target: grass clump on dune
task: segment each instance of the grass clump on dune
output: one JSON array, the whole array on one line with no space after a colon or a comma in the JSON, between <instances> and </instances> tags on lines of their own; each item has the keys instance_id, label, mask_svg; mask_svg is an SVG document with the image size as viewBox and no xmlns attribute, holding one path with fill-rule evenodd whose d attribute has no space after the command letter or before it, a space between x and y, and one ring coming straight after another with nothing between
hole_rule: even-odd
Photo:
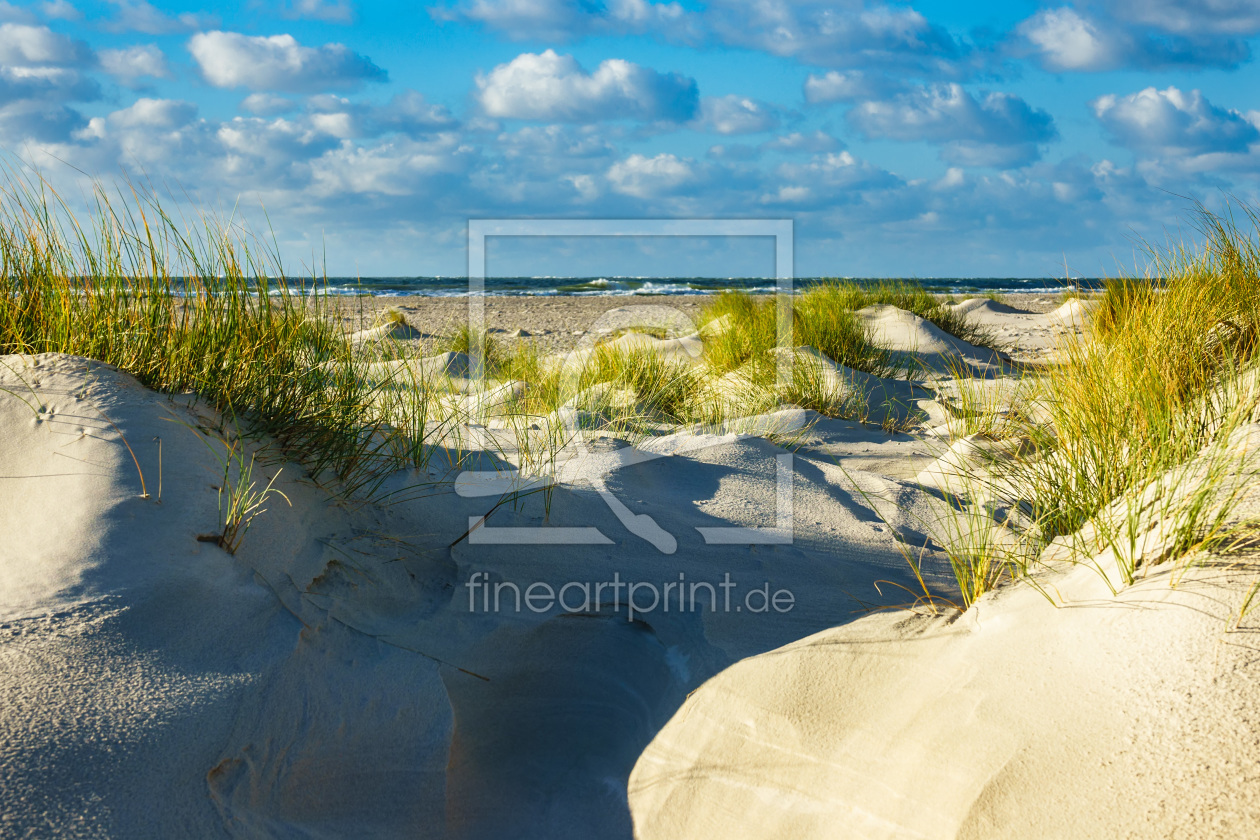
<instances>
[{"instance_id":1,"label":"grass clump on dune","mask_svg":"<svg viewBox=\"0 0 1260 840\"><path fill-rule=\"evenodd\" d=\"M905 374L904 367L896 362L896 355L871 344L869 332L855 312L873 305L889 305L912 312L962 340L984 347L992 343L986 332L922 287L901 281L884 281L871 285L829 279L808 287L793 298L792 345L809 345L838 364L878 376L893 377ZM777 305L774 297L755 297L743 292L725 291L702 311L701 324L712 325L706 332L706 359L716 370L729 371L760 360L777 345Z\"/></svg>"},{"instance_id":2,"label":"grass clump on dune","mask_svg":"<svg viewBox=\"0 0 1260 840\"><path fill-rule=\"evenodd\" d=\"M826 314L843 311L854 311L875 305L890 305L913 313L934 324L944 331L977 346L989 346L990 340L986 332L950 307L946 302L917 284L901 280L886 280L871 284L861 284L849 281L825 280L808 288L799 296L798 307L804 312Z\"/></svg>"},{"instance_id":3,"label":"grass clump on dune","mask_svg":"<svg viewBox=\"0 0 1260 840\"><path fill-rule=\"evenodd\" d=\"M288 455L307 467L313 476L333 479L342 493L365 489L391 468L423 461L427 454L419 437L405 441L391 430L425 427L417 401L382 401L343 332L325 317L328 302L316 279L296 286L272 280L285 274L273 251L255 237L239 233L239 222L200 216L187 223L171 218L153 196L139 193L112 198L98 187L91 218L78 218L44 180L12 170L0 193L0 266L6 281L0 288L0 353L68 353L116 365L156 391L192 392L276 440Z\"/></svg>"},{"instance_id":4,"label":"grass clump on dune","mask_svg":"<svg viewBox=\"0 0 1260 840\"><path fill-rule=\"evenodd\" d=\"M754 297L746 293L728 291L721 294L704 309L700 319L705 340L705 360L715 371L724 372L736 370L748 364L764 365L768 356L778 345L778 307L776 297ZM851 309L833 305L829 299L807 294L793 299L792 346L812 346L838 364L878 376L894 376L898 371L892 354L872 345L867 329Z\"/></svg>"},{"instance_id":5,"label":"grass clump on dune","mask_svg":"<svg viewBox=\"0 0 1260 840\"><path fill-rule=\"evenodd\" d=\"M1003 479L1010 482L1031 512L1032 536L1041 547L1056 540L1071 551L1056 556L1097 557L1106 552L1114 557L1123 583L1131 583L1143 567L1210 549L1228 540L1230 516L1256 473L1254 450L1260 442L1248 433L1260 406L1260 357L1260 247L1229 218L1199 210L1206 247L1196 251L1182 247L1150 251L1150 274L1159 282L1133 277L1110 280L1092 321L1081 336L1062 344L1059 363L1028 384L1036 387L1047 417L1022 429L1031 447L1002 468Z\"/></svg>"},{"instance_id":6,"label":"grass clump on dune","mask_svg":"<svg viewBox=\"0 0 1260 840\"><path fill-rule=\"evenodd\" d=\"M693 419L695 406L701 387L700 375L690 364L671 360L658 353L645 349L624 351L598 345L590 362L582 371L579 388L583 390L605 382L632 394L640 412L668 422L685 423Z\"/></svg>"},{"instance_id":7,"label":"grass clump on dune","mask_svg":"<svg viewBox=\"0 0 1260 840\"><path fill-rule=\"evenodd\" d=\"M865 420L869 411L864 399L852 389L836 390L835 378L824 375L823 369L809 358L793 363L791 381L779 381L778 299L774 297L758 298L743 292L723 292L701 314L701 334L704 339L704 360L716 399L708 413L753 414L763 412L782 402L810 409L827 416ZM791 347L809 346L840 366L881 377L896 377L904 374L904 366L898 365L896 355L871 343L868 329L852 311L828 306L827 301L814 298L804 301L799 297L793 300Z\"/></svg>"},{"instance_id":8,"label":"grass clump on dune","mask_svg":"<svg viewBox=\"0 0 1260 840\"><path fill-rule=\"evenodd\" d=\"M969 343L992 347L989 333L922 287L903 281L884 281L874 284L829 280L811 285L792 298L790 344L794 347L808 346L841 367L883 378L911 378L918 367L911 357L876 346L859 310L878 305L886 305L909 311ZM718 375L737 373L763 391L776 390L781 400L837 417L866 420L871 416L867 399L854 388L835 388L834 379L813 363L793 365L793 381L785 385L777 380L776 350L779 344L779 298L755 297L745 292L729 291L719 295L700 313L701 331L705 341L704 361Z\"/></svg>"},{"instance_id":9,"label":"grass clump on dune","mask_svg":"<svg viewBox=\"0 0 1260 840\"><path fill-rule=\"evenodd\" d=\"M1068 344L1066 363L1049 377L1050 405L1067 471L1062 477L1076 492L1063 495L1063 501L1049 506L1053 531L1068 531L1133 485L1143 473L1180 464L1251 417L1256 394L1245 379L1253 379L1260 322L1260 251L1231 221L1204 213L1201 217L1209 246L1199 254L1182 249L1153 253L1152 273L1167 279L1158 287L1137 278L1110 282L1086 340Z\"/></svg>"},{"instance_id":10,"label":"grass clump on dune","mask_svg":"<svg viewBox=\"0 0 1260 840\"><path fill-rule=\"evenodd\" d=\"M1155 564L1170 563L1174 584L1189 564L1251 540L1238 508L1260 470L1260 256L1260 216L1244 207L1245 230L1232 215L1216 216L1199 207L1198 228L1205 241L1203 248L1149 248L1147 276L1110 279L1081 332L1062 339L1055 360L1007 384L977 382L964 372L955 372L956 406L961 411L953 447L938 462L956 484L945 493L947 506L933 528L950 557L965 607L1005 579L1022 578L1045 562L1069 561L1090 564L1113 589L1132 583ZM973 449L969 465L949 466L948 459Z\"/></svg>"},{"instance_id":11,"label":"grass clump on dune","mask_svg":"<svg viewBox=\"0 0 1260 840\"><path fill-rule=\"evenodd\" d=\"M479 333L473 329L466 323L455 325L451 336L439 343L439 349L446 352L455 352L471 355L475 352L482 353L487 369L493 368L505 360L505 351L499 342L487 332L483 331Z\"/></svg>"}]
</instances>

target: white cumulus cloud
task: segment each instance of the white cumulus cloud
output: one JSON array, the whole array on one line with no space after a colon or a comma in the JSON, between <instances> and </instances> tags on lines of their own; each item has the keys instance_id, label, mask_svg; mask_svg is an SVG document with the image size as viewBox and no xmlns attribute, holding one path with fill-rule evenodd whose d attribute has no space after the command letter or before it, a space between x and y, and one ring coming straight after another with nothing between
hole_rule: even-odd
<instances>
[{"instance_id":1,"label":"white cumulus cloud","mask_svg":"<svg viewBox=\"0 0 1260 840\"><path fill-rule=\"evenodd\" d=\"M102 68L107 73L127 83L132 83L137 79L146 77L157 78L169 78L171 74L164 54L156 45L136 45L123 49L110 49L102 50L97 54Z\"/></svg>"},{"instance_id":2,"label":"white cumulus cloud","mask_svg":"<svg viewBox=\"0 0 1260 840\"><path fill-rule=\"evenodd\" d=\"M1199 155L1213 153L1244 153L1251 144L1260 141L1260 130L1238 111L1218 107L1209 102L1198 89L1185 92L1171 86L1162 91L1152 87L1124 96L1109 94L1094 100L1091 105L1097 118L1118 142L1128 147L1159 155Z\"/></svg>"},{"instance_id":3,"label":"white cumulus cloud","mask_svg":"<svg viewBox=\"0 0 1260 840\"><path fill-rule=\"evenodd\" d=\"M186 12L175 14L167 14L144 0L109 0L116 10L112 19L105 23L105 28L114 31L137 31L149 34L167 34L191 31L213 25L214 18L191 12Z\"/></svg>"},{"instance_id":4,"label":"white cumulus cloud","mask_svg":"<svg viewBox=\"0 0 1260 840\"><path fill-rule=\"evenodd\" d=\"M688 44L720 44L754 49L827 67L873 66L962 76L971 71L966 62L973 48L910 7L878 0L715 0L686 6L674 0L447 0L447 4L429 10L436 20L479 23L511 39L558 42L593 36L650 35L665 41Z\"/></svg>"},{"instance_id":5,"label":"white cumulus cloud","mask_svg":"<svg viewBox=\"0 0 1260 840\"><path fill-rule=\"evenodd\" d=\"M1249 36L1260 33L1260 5L1253 0L1112 0L1113 12L1118 18L1154 26L1168 32L1186 35L1209 33Z\"/></svg>"},{"instance_id":6,"label":"white cumulus cloud","mask_svg":"<svg viewBox=\"0 0 1260 840\"><path fill-rule=\"evenodd\" d=\"M72 21L80 19L83 15L67 0L46 0L38 5L39 12L47 19L60 19Z\"/></svg>"},{"instance_id":7,"label":"white cumulus cloud","mask_svg":"<svg viewBox=\"0 0 1260 840\"><path fill-rule=\"evenodd\" d=\"M809 64L841 68L884 67L931 73L954 73L970 48L912 8L851 0L714 0L707 7L704 20L716 38L724 43L761 50L775 55L797 58Z\"/></svg>"},{"instance_id":8,"label":"white cumulus cloud","mask_svg":"<svg viewBox=\"0 0 1260 840\"><path fill-rule=\"evenodd\" d=\"M59 101L90 101L100 98L100 88L94 81L71 68L0 66L0 103L26 100L29 107L26 111L37 110L41 105Z\"/></svg>"},{"instance_id":9,"label":"white cumulus cloud","mask_svg":"<svg viewBox=\"0 0 1260 840\"><path fill-rule=\"evenodd\" d=\"M239 106L241 110L259 116L273 116L294 110L296 103L288 98L268 93L253 93L243 99Z\"/></svg>"},{"instance_id":10,"label":"white cumulus cloud","mask_svg":"<svg viewBox=\"0 0 1260 840\"><path fill-rule=\"evenodd\" d=\"M11 22L0 24L0 142L11 147L33 139L40 142L63 142L86 125L84 116L64 102L89 101L100 98L100 85L82 72L94 61L91 51L85 43L51 31L48 27Z\"/></svg>"},{"instance_id":11,"label":"white cumulus cloud","mask_svg":"<svg viewBox=\"0 0 1260 840\"><path fill-rule=\"evenodd\" d=\"M497 139L506 156L510 158L523 157L536 164L561 164L572 167L573 160L610 157L615 152L612 145L588 126L575 129L568 126L551 125L547 126L526 126L514 132L503 132Z\"/></svg>"},{"instance_id":12,"label":"white cumulus cloud","mask_svg":"<svg viewBox=\"0 0 1260 840\"><path fill-rule=\"evenodd\" d=\"M690 163L672 154L662 153L650 158L640 154L634 154L613 164L607 172L607 178L616 192L639 198L653 198L673 193L697 181L697 176Z\"/></svg>"},{"instance_id":13,"label":"white cumulus cloud","mask_svg":"<svg viewBox=\"0 0 1260 840\"><path fill-rule=\"evenodd\" d=\"M858 70L830 71L822 75L810 74L804 85L804 94L807 101L816 104L836 102L850 102L865 99L881 98L894 92L902 86L890 78L879 74L868 73Z\"/></svg>"},{"instance_id":14,"label":"white cumulus cloud","mask_svg":"<svg viewBox=\"0 0 1260 840\"><path fill-rule=\"evenodd\" d=\"M285 4L282 10L283 17L297 19L313 19L333 23L349 24L354 22L355 18L354 4L348 0L294 0Z\"/></svg>"},{"instance_id":15,"label":"white cumulus cloud","mask_svg":"<svg viewBox=\"0 0 1260 840\"><path fill-rule=\"evenodd\" d=\"M54 32L45 26L34 26L17 23L0 23L0 64L27 66L67 66L84 64L90 57L90 51L86 44Z\"/></svg>"},{"instance_id":16,"label":"white cumulus cloud","mask_svg":"<svg viewBox=\"0 0 1260 840\"><path fill-rule=\"evenodd\" d=\"M1252 0L1195 0L1189 3L1178 0L1142 0L1138 2L1102 0L1085 4L1085 12L1067 5L1041 10L1014 28L1015 53L1035 56L1044 67L1053 71L1097 72L1119 68L1216 67L1233 68L1251 58L1247 37L1260 33L1260 7Z\"/></svg>"},{"instance_id":17,"label":"white cumulus cloud","mask_svg":"<svg viewBox=\"0 0 1260 840\"><path fill-rule=\"evenodd\" d=\"M956 83L920 87L884 101L868 101L855 106L846 116L850 125L867 137L911 141L918 140L943 144L942 158L951 163L975 166L981 165L1005 168L1031 162L1039 157L1037 145L1057 138L1054 120L1047 112L1034 108L1016 95L991 91L978 100Z\"/></svg>"},{"instance_id":18,"label":"white cumulus cloud","mask_svg":"<svg viewBox=\"0 0 1260 840\"><path fill-rule=\"evenodd\" d=\"M426 135L455 127L456 121L445 107L428 103L422 94L412 89L395 95L386 105L380 106L357 102L333 95L324 94L311 97L307 103L311 124L322 132L345 138L356 137L369 137L395 132L411 136Z\"/></svg>"},{"instance_id":19,"label":"white cumulus cloud","mask_svg":"<svg viewBox=\"0 0 1260 840\"><path fill-rule=\"evenodd\" d=\"M1095 23L1084 18L1070 7L1042 11L1020 24L1016 29L1041 55L1044 65L1053 70L1096 70L1111 66L1121 57L1117 45L1108 41Z\"/></svg>"},{"instance_id":20,"label":"white cumulus cloud","mask_svg":"<svg viewBox=\"0 0 1260 840\"><path fill-rule=\"evenodd\" d=\"M25 23L37 23L39 19L30 9L19 7L14 5L6 0L0 0L0 20L12 22Z\"/></svg>"},{"instance_id":21,"label":"white cumulus cloud","mask_svg":"<svg viewBox=\"0 0 1260 840\"><path fill-rule=\"evenodd\" d=\"M1032 107L1019 97L1008 93L992 92L978 100L957 83L921 87L888 100L863 102L848 113L849 122L867 137L880 137L899 140L925 140L931 142L966 140L993 143L1013 143L1051 140L1056 134L1052 117L1044 111Z\"/></svg>"},{"instance_id":22,"label":"white cumulus cloud","mask_svg":"<svg viewBox=\"0 0 1260 840\"><path fill-rule=\"evenodd\" d=\"M181 127L192 121L198 110L194 104L185 101L147 98L141 98L126 108L114 112L109 115L109 122L113 125L124 129L147 128L170 130Z\"/></svg>"},{"instance_id":23,"label":"white cumulus cloud","mask_svg":"<svg viewBox=\"0 0 1260 840\"><path fill-rule=\"evenodd\" d=\"M698 108L696 81L676 73L665 74L621 59L606 59L591 73L587 73L573 57L548 50L540 54L525 53L485 74L477 76L478 100L484 112L491 117L564 122L586 122L622 118L682 122L694 117Z\"/></svg>"},{"instance_id":24,"label":"white cumulus cloud","mask_svg":"<svg viewBox=\"0 0 1260 840\"><path fill-rule=\"evenodd\" d=\"M806 163L784 163L777 168L776 191L762 195L758 200L764 204L785 203L799 206L804 203L818 204L842 202L849 203L859 199L859 191L893 188L901 184L900 179L885 170L857 158L847 151L815 155Z\"/></svg>"},{"instance_id":25,"label":"white cumulus cloud","mask_svg":"<svg viewBox=\"0 0 1260 840\"><path fill-rule=\"evenodd\" d=\"M838 140L820 129L808 134L797 132L778 137L773 140L763 144L762 148L781 152L800 153L819 153L830 152L840 149L842 145Z\"/></svg>"},{"instance_id":26,"label":"white cumulus cloud","mask_svg":"<svg viewBox=\"0 0 1260 840\"><path fill-rule=\"evenodd\" d=\"M721 97L706 97L701 100L699 117L697 127L725 135L758 133L770 130L776 127L779 121L774 108L766 103L749 98L736 95L729 95Z\"/></svg>"},{"instance_id":27,"label":"white cumulus cloud","mask_svg":"<svg viewBox=\"0 0 1260 840\"><path fill-rule=\"evenodd\" d=\"M352 51L342 44L332 43L317 47L305 47L288 34L266 37L219 31L194 34L187 46L207 82L222 88L244 87L254 90L304 92L357 87L365 81L385 81L388 74L369 59Z\"/></svg>"}]
</instances>

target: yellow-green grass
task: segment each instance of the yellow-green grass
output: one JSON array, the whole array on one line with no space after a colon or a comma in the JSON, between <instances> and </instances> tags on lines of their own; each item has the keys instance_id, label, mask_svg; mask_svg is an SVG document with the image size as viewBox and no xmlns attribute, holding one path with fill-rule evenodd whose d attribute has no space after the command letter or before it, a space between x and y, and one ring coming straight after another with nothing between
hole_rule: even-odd
<instances>
[{"instance_id":1,"label":"yellow-green grass","mask_svg":"<svg viewBox=\"0 0 1260 840\"><path fill-rule=\"evenodd\" d=\"M378 396L381 389L361 373L365 360L356 356L345 335L328 317L328 301L316 276L304 284L274 282L286 274L274 251L258 238L240 232L239 222L202 216L186 222L170 217L153 196L138 192L113 197L97 189L93 214L79 218L40 177L13 170L0 190L0 266L6 281L0 285L0 353L69 353L113 364L160 392L192 392L273 439L314 476L347 493L370 489L391 468L424 462L428 452L419 438L405 439L392 430L425 428L422 402L393 400L387 412Z\"/></svg>"},{"instance_id":2,"label":"yellow-green grass","mask_svg":"<svg viewBox=\"0 0 1260 840\"><path fill-rule=\"evenodd\" d=\"M1157 288L1141 280L1125 279L1110 282L1086 339L1066 344L1066 362L1049 376L1050 404L1060 451L1067 454L1069 486L1080 488L1061 503L1044 504L1052 528L1060 533L1071 529L1130 487L1145 472L1182 463L1250 418L1255 393L1240 380L1255 362L1260 314L1260 259L1253 242L1227 221L1204 213L1202 220L1209 247L1197 254L1182 249L1152 253L1152 274L1167 279Z\"/></svg>"},{"instance_id":3,"label":"yellow-green grass","mask_svg":"<svg viewBox=\"0 0 1260 840\"><path fill-rule=\"evenodd\" d=\"M889 305L909 311L931 322L944 331L978 346L990 346L992 340L986 331L955 311L943 300L916 283L904 280L886 280L875 283L857 283L850 281L828 280L808 287L798 298L797 308L808 317L812 313L827 315L841 311L855 311L873 305ZM986 296L997 301L999 297L991 293Z\"/></svg>"},{"instance_id":4,"label":"yellow-green grass","mask_svg":"<svg viewBox=\"0 0 1260 840\"><path fill-rule=\"evenodd\" d=\"M775 297L755 297L743 292L727 291L717 296L703 311L700 319L705 340L705 361L715 371L721 373L737 370L751 363L759 370L768 364L768 356L778 345L778 303ZM809 345L839 364L879 376L893 376L899 372L892 353L872 346L868 331L852 310L837 305L827 295L808 292L793 299L792 346Z\"/></svg>"},{"instance_id":5,"label":"yellow-green grass","mask_svg":"<svg viewBox=\"0 0 1260 840\"><path fill-rule=\"evenodd\" d=\"M1032 524L1024 538L1042 548L1059 537L1080 560L1107 554L1115 559L1120 584L1129 584L1151 564L1201 556L1230 539L1228 523L1245 489L1257 476L1255 453L1243 446L1241 435L1256 418L1260 392L1256 370L1260 315L1260 254L1253 235L1231 219L1200 211L1199 219L1206 246L1199 251L1183 247L1150 250L1150 273L1158 282L1134 276L1109 280L1089 326L1080 337L1063 341L1059 361L1023 384L1035 391L1047 417L975 430L1000 436L1025 436L1028 446L1002 467L1003 477L1021 494ZM1255 227L1256 216L1244 210L1248 222ZM982 588L969 580L972 593Z\"/></svg>"},{"instance_id":6,"label":"yellow-green grass","mask_svg":"<svg viewBox=\"0 0 1260 840\"><path fill-rule=\"evenodd\" d=\"M861 371L884 377L907 375L904 364L898 364L896 355L875 346L857 311L871 305L891 305L914 313L963 340L986 347L992 343L988 334L926 290L907 282L887 281L876 284L860 284L839 280L816 283L792 298L792 345L809 345L837 363ZM778 344L777 299L727 291L716 297L701 313L701 324L713 326L706 333L706 360L715 370L726 371L738 369L751 361L757 363Z\"/></svg>"}]
</instances>

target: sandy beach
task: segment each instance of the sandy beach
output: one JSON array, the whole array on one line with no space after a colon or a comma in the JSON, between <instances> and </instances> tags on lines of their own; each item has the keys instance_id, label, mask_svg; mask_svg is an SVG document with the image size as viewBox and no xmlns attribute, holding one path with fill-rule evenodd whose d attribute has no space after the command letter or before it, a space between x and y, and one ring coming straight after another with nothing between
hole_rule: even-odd
<instances>
[{"instance_id":1,"label":"sandy beach","mask_svg":"<svg viewBox=\"0 0 1260 840\"><path fill-rule=\"evenodd\" d=\"M611 296L593 295L517 296L489 295L484 298L484 316L487 333L500 340L521 340L512 335L519 330L529 334L524 339L546 353L571 350L604 313L612 309L641 306L661 306L673 308L694 321L712 299L711 295L636 295ZM468 300L461 297L400 296L346 296L331 299L346 328L353 331L369 327L390 309L398 309L419 332L436 339L448 336L460 325L468 322ZM1048 313L1063 303L1054 294L1003 294L1002 300L1017 309L1032 313ZM416 352L433 342L420 339Z\"/></svg>"},{"instance_id":2,"label":"sandy beach","mask_svg":"<svg viewBox=\"0 0 1260 840\"><path fill-rule=\"evenodd\" d=\"M1057 836L1245 836L1260 829L1260 695L1255 678L1256 613L1239 606L1255 573L1250 560L1153 565L1133 584L1099 523L1043 546L1033 540L1013 485L991 471L1021 451L1010 425L1045 411L1021 384L1018 358L1043 362L1080 335L1097 302L1039 299L953 303L955 314L983 327L999 349L970 345L909 311L878 304L855 313L877 346L914 362L918 374L895 380L847 369L804 347L794 362L869 408L863 420L792 407L703 427L665 426L629 439L623 426L598 425L549 455L549 486L505 409L442 426L422 462L390 469L353 505L266 435L248 435L194 394L161 396L112 366L61 353L0 358L0 531L0 781L4 832L217 837L305 836L586 837L1034 837ZM694 320L704 299L489 298L489 326L538 334L550 351L570 350L587 326L612 309L667 304ZM392 306L424 336L392 343L380 370L396 371L462 314L463 300L359 300L340 314L354 330ZM688 348L717 340L714 332L688 337L622 334L618 342L696 366ZM414 363L445 383L442 407L473 398L453 353ZM1139 541L1147 557L1163 556L1174 538L1155 515ZM1260 512L1250 476L1226 524ZM1260 425L1234 427L1231 452L1260 444ZM535 418L525 440L573 427ZM1027 582L1000 582L1005 566L1034 569ZM224 520L224 498L246 513Z\"/></svg>"}]
</instances>

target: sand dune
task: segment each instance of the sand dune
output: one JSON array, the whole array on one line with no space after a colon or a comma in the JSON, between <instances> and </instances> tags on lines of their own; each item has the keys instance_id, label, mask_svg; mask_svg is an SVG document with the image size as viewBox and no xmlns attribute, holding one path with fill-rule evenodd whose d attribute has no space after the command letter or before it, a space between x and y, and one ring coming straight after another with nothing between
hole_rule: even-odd
<instances>
[{"instance_id":1,"label":"sand dune","mask_svg":"<svg viewBox=\"0 0 1260 840\"><path fill-rule=\"evenodd\" d=\"M999 375L1005 370L1002 355L984 347L978 347L945 332L939 327L914 313L889 305L875 305L857 311L856 315L865 323L871 334L871 340L875 345L895 351L926 371L941 374L949 374L958 369L968 370L972 375L985 376Z\"/></svg>"},{"instance_id":2,"label":"sand dune","mask_svg":"<svg viewBox=\"0 0 1260 840\"><path fill-rule=\"evenodd\" d=\"M464 352L447 352L415 359L404 359L376 362L367 365L366 373L369 378L406 385L416 382L425 382L439 376L455 378L467 378L470 371L469 357Z\"/></svg>"},{"instance_id":3,"label":"sand dune","mask_svg":"<svg viewBox=\"0 0 1260 840\"><path fill-rule=\"evenodd\" d=\"M346 524L340 511L289 467L278 483L294 505L275 497L236 558L196 536L215 531L222 468L197 435L214 438L218 418L205 408L159 397L108 367L69 357L5 357L0 367L0 411L6 432L0 470L6 493L0 512L0 600L4 641L0 649L0 785L5 803L4 833L109 836L258 836L260 828L295 835L301 827L328 834L374 812L398 833L419 832L442 816L441 776L452 720L436 665L331 622L315 623L294 586L316 577L332 558L324 541ZM294 593L283 604L268 578ZM121 436L130 442L140 465L133 463ZM140 495L142 474L150 497Z\"/></svg>"},{"instance_id":4,"label":"sand dune","mask_svg":"<svg viewBox=\"0 0 1260 840\"><path fill-rule=\"evenodd\" d=\"M665 457L589 467L557 492L548 515L539 496L499 509L479 535L450 547L496 500L454 493L436 457L431 474L398 474L383 492L415 490L425 499L351 511L335 504L290 464L267 462L293 507L274 497L233 556L196 536L215 530L222 468L198 434L214 442L220 420L209 407L153 394L111 368L71 357L5 357L0 405L7 434L0 457L5 493L0 573L5 642L0 647L5 818L16 832L37 825L117 836L309 836L431 834L449 819L451 837L496 837L528 813L540 837L625 835L629 824L623 786L636 757L691 690L734 662L843 622L882 597L870 584L879 577L913 584L892 533L917 533L914 516L897 508L906 486L858 469L846 476L822 453L795 457L792 497L798 528L793 545L708 544L697 528L763 527L774 524L777 446L739 434L707 435ZM752 617L719 611L643 611L628 623L626 606L592 603L591 616L469 609L467 582L475 572L520 584L623 580L670 582L682 569L690 580L800 592L792 612ZM494 544L495 528L598 528L604 541L585 547ZM668 531L677 543L669 555L626 527L595 485ZM829 420L835 448L854 446L859 425ZM851 481L878 498L887 524L860 500ZM637 710L623 729L607 729L618 708ZM908 453L920 452L911 438L890 438L875 435ZM944 586L943 558L927 569ZM162 440L161 501L157 500L159 436ZM139 471L123 445L120 431L137 454Z\"/></svg>"},{"instance_id":5,"label":"sand dune","mask_svg":"<svg viewBox=\"0 0 1260 840\"><path fill-rule=\"evenodd\" d=\"M1034 312L984 298L971 298L954 305L955 311L963 313L969 321L987 330L996 345L1020 361L1043 363L1052 358L1063 337L1083 327L1095 302L1081 299L1071 299L1050 312Z\"/></svg>"},{"instance_id":6,"label":"sand dune","mask_svg":"<svg viewBox=\"0 0 1260 840\"><path fill-rule=\"evenodd\" d=\"M826 632L734 666L697 691L645 752L630 779L630 799L639 837L995 837L1244 837L1260 831L1260 789L1254 784L1260 692L1247 673L1255 660L1254 645L1227 643L1222 637L1238 595L1238 578L1218 569L1193 572L1176 590L1159 574L1113 598L1093 569L1079 567L1043 582L1064 604L1058 608L1030 586L985 599L962 616L880 615Z\"/></svg>"},{"instance_id":7,"label":"sand dune","mask_svg":"<svg viewBox=\"0 0 1260 840\"><path fill-rule=\"evenodd\" d=\"M793 408L645 437L633 445L608 430L556 453L554 477L531 473L502 428L467 422L462 448L434 449L426 467L386 475L373 501L335 499L265 437L238 443L276 489L233 555L214 542L231 423L192 396L160 397L113 368L68 355L0 358L0 765L1 833L102 836L563 838L1248 836L1260 830L1255 619L1226 635L1243 589L1236 568L1199 567L1172 589L1163 570L1114 595L1096 569L1066 562L1064 544L1051 544L1039 585L1001 587L965 611L905 609L920 590L909 556L936 593L957 593L944 545L960 522L1017 551L1021 524L1000 480L977 492L977 468L1020 445L967 427L1013 414L1036 421L1037 396L1016 386L1008 361L898 309L874 308L864 314L885 344L933 366L961 358L979 377L966 387L939 375L891 381L848 369L806 347L789 351L837 390L883 406L866 424ZM383 399L413 377L443 384L450 406L478 399L462 353L374 363ZM1007 336L1010 355L1039 354L1071 313L1038 315L983 301L958 307ZM627 333L612 341L694 364L705 336L661 315L662 338ZM502 382L497 405L519 394L520 383ZM633 315L619 313L605 336L625 329ZM536 610L527 592L552 592Z\"/></svg>"},{"instance_id":8,"label":"sand dune","mask_svg":"<svg viewBox=\"0 0 1260 840\"><path fill-rule=\"evenodd\" d=\"M596 345L594 340L597 334L592 333L572 351L554 356L555 363L561 365L564 370L571 371L574 375L585 366L599 349L622 353L655 353L670 361L688 363L699 363L703 349L703 341L698 334L686 334L678 337L661 339L643 332L628 332L613 339Z\"/></svg>"}]
</instances>

